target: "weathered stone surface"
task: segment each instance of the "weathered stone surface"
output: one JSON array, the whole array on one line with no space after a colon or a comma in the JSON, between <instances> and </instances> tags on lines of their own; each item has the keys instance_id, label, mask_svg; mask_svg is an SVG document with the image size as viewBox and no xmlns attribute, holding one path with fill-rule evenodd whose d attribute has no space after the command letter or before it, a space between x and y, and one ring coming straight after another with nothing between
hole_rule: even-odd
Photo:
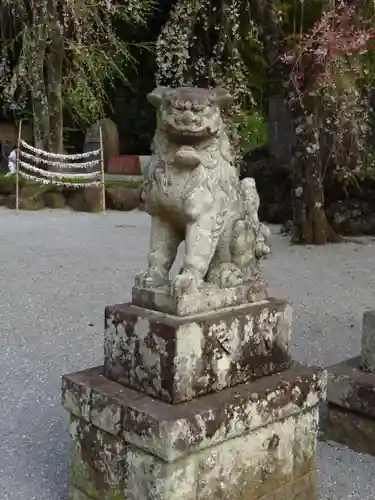
<instances>
[{"instance_id":1,"label":"weathered stone surface","mask_svg":"<svg viewBox=\"0 0 375 500\"><path fill-rule=\"evenodd\" d=\"M299 414L295 418L295 435L293 452L294 460L294 466L293 475L295 478L302 477L309 473L310 471L315 470L316 464L316 450L317 438L319 427L319 410L318 405L313 408Z\"/></svg>"},{"instance_id":2,"label":"weathered stone surface","mask_svg":"<svg viewBox=\"0 0 375 500\"><path fill-rule=\"evenodd\" d=\"M308 454L302 455L295 451L305 444L299 429L303 428L303 434L316 436L315 432L318 416L315 406L305 411L254 430L234 439L229 439L215 446L181 459L168 463L156 457L126 443L121 436L114 437L79 419L72 417L71 428L73 447L71 467L71 484L78 500L81 492L96 500L138 500L142 499L165 500L211 500L302 499L313 499L315 490L314 474L315 463L311 462L309 454L315 449L315 441L312 446L308 444ZM282 493L287 492L287 496L282 497Z\"/></svg>"},{"instance_id":3,"label":"weathered stone surface","mask_svg":"<svg viewBox=\"0 0 375 500\"><path fill-rule=\"evenodd\" d=\"M375 211L374 184L371 177L366 176L362 179L358 179L359 183L348 190L344 191L342 183L334 185L332 191L327 193L327 216L334 229L340 234L357 236L364 235L371 235L375 234ZM360 197L357 195L361 193Z\"/></svg>"},{"instance_id":4,"label":"weathered stone surface","mask_svg":"<svg viewBox=\"0 0 375 500\"><path fill-rule=\"evenodd\" d=\"M328 409L328 416L325 437L330 440L338 442L346 446L359 453L363 453L375 455L375 422L374 418L337 406L333 404L329 404Z\"/></svg>"},{"instance_id":5,"label":"weathered stone surface","mask_svg":"<svg viewBox=\"0 0 375 500\"><path fill-rule=\"evenodd\" d=\"M8 197L9 196L5 195L0 194L0 206L6 206L8 201Z\"/></svg>"},{"instance_id":6,"label":"weathered stone surface","mask_svg":"<svg viewBox=\"0 0 375 500\"><path fill-rule=\"evenodd\" d=\"M39 210L44 208L43 193L49 188L43 185L35 185L29 184L31 185L26 185L22 187L20 191L19 208L22 210Z\"/></svg>"},{"instance_id":7,"label":"weathered stone surface","mask_svg":"<svg viewBox=\"0 0 375 500\"><path fill-rule=\"evenodd\" d=\"M99 366L90 369L75 373L71 375L65 375L62 379L62 404L71 414L90 422L100 429L110 434L115 435L121 434L124 407L122 397L126 398L127 405L131 405L133 401L142 398L143 394L114 383L103 376L103 367Z\"/></svg>"},{"instance_id":8,"label":"weathered stone surface","mask_svg":"<svg viewBox=\"0 0 375 500\"><path fill-rule=\"evenodd\" d=\"M291 365L290 348L291 324L292 309L288 303L272 299L263 302L184 318L180 318L126 304L106 308L105 355L104 373L109 378L170 403L177 403L231 386L284 370Z\"/></svg>"},{"instance_id":9,"label":"weathered stone surface","mask_svg":"<svg viewBox=\"0 0 375 500\"><path fill-rule=\"evenodd\" d=\"M62 378L62 404L70 413L87 421L90 421L92 385L101 385L104 378L99 371L101 367L96 367L84 371L75 373L73 378L67 375Z\"/></svg>"},{"instance_id":10,"label":"weathered stone surface","mask_svg":"<svg viewBox=\"0 0 375 500\"><path fill-rule=\"evenodd\" d=\"M328 402L344 408L350 409L375 418L375 374L365 372L360 369L360 357L356 357L337 364L328 368L328 385L327 396Z\"/></svg>"},{"instance_id":11,"label":"weathered stone surface","mask_svg":"<svg viewBox=\"0 0 375 500\"><path fill-rule=\"evenodd\" d=\"M316 474L314 470L304 476L294 480L276 491L272 492L261 497L259 500L317 500ZM244 500L252 500L252 497L246 498L246 496Z\"/></svg>"},{"instance_id":12,"label":"weathered stone surface","mask_svg":"<svg viewBox=\"0 0 375 500\"><path fill-rule=\"evenodd\" d=\"M81 188L75 189L68 199L68 204L72 209L76 211L93 212L98 212L102 211L102 192L100 188L94 187Z\"/></svg>"},{"instance_id":13,"label":"weathered stone surface","mask_svg":"<svg viewBox=\"0 0 375 500\"><path fill-rule=\"evenodd\" d=\"M63 192L58 190L54 191L50 191L46 192L43 196L44 206L54 209L60 209L66 206L66 198Z\"/></svg>"},{"instance_id":14,"label":"weathered stone surface","mask_svg":"<svg viewBox=\"0 0 375 500\"><path fill-rule=\"evenodd\" d=\"M276 422L246 435L225 442L213 448L199 454L198 500L204 500L211 497L220 500L235 498L258 498L277 489L293 480L293 467L294 461L293 450L295 435L295 420L291 417L280 422Z\"/></svg>"},{"instance_id":15,"label":"weathered stone surface","mask_svg":"<svg viewBox=\"0 0 375 500\"><path fill-rule=\"evenodd\" d=\"M123 493L126 467L126 445L123 440L119 440L107 433L103 432L84 420L72 417L70 427L70 432L72 440L72 451L70 469L70 481L73 486L84 492L91 498L97 500L126 500Z\"/></svg>"},{"instance_id":16,"label":"weathered stone surface","mask_svg":"<svg viewBox=\"0 0 375 500\"><path fill-rule=\"evenodd\" d=\"M130 188L126 186L117 185L115 186L109 186L106 190L106 203L108 208L112 210L129 211L133 210L139 207L141 200L141 188Z\"/></svg>"},{"instance_id":17,"label":"weathered stone surface","mask_svg":"<svg viewBox=\"0 0 375 500\"><path fill-rule=\"evenodd\" d=\"M123 410L123 405L118 405L118 400L126 391L126 399L129 404L134 401L143 397L142 393L126 390L121 386L121 389L103 376L101 376L103 383L96 385L91 388L90 412L90 421L97 427L113 435L119 435L122 431L122 422L124 417Z\"/></svg>"},{"instance_id":18,"label":"weathered stone surface","mask_svg":"<svg viewBox=\"0 0 375 500\"><path fill-rule=\"evenodd\" d=\"M93 500L93 498L88 496L86 493L72 485L69 486L68 500Z\"/></svg>"},{"instance_id":19,"label":"weathered stone surface","mask_svg":"<svg viewBox=\"0 0 375 500\"><path fill-rule=\"evenodd\" d=\"M127 475L124 492L124 499L129 500L151 499L154 500L197 500L197 466L196 457L191 457L171 463L164 462L153 456L131 446L126 454Z\"/></svg>"},{"instance_id":20,"label":"weathered stone surface","mask_svg":"<svg viewBox=\"0 0 375 500\"><path fill-rule=\"evenodd\" d=\"M170 293L176 297L194 294L207 283L213 284L219 289L232 288L245 283L249 278L258 279L259 271L259 260L270 253L270 231L259 221L258 212L260 202L254 179L247 178L240 181L232 158L230 145L221 111L232 99L225 89L207 89L190 87L172 88L158 87L147 97L157 110L157 128L154 136L152 157L144 172L145 181L143 196L146 210L152 217L148 268L136 277L135 285L140 288L154 288L171 284ZM183 240L185 249L181 271L170 284L169 273L177 254L177 249Z\"/></svg>"},{"instance_id":21,"label":"weathered stone surface","mask_svg":"<svg viewBox=\"0 0 375 500\"><path fill-rule=\"evenodd\" d=\"M292 496L306 490L306 478L315 471L316 440L319 417L317 406L292 417L278 421L238 438L230 440L199 454L198 499L214 498L220 500L237 498L244 499L273 498L287 499L294 498L314 498L315 486L311 480L308 485L310 496ZM281 492L290 491L290 495L282 497Z\"/></svg>"},{"instance_id":22,"label":"weathered stone surface","mask_svg":"<svg viewBox=\"0 0 375 500\"><path fill-rule=\"evenodd\" d=\"M267 286L265 282L253 280L237 286L220 289L216 286L207 284L198 291L180 296L175 296L170 293L169 287L145 288L133 287L132 294L132 303L138 306L179 316L188 316L215 310L262 301L267 299Z\"/></svg>"},{"instance_id":23,"label":"weathered stone surface","mask_svg":"<svg viewBox=\"0 0 375 500\"><path fill-rule=\"evenodd\" d=\"M4 201L4 205L9 209L15 209L16 207L16 195L10 194L12 195L8 195Z\"/></svg>"},{"instance_id":24,"label":"weathered stone surface","mask_svg":"<svg viewBox=\"0 0 375 500\"><path fill-rule=\"evenodd\" d=\"M369 310L364 313L363 316L362 340L361 361L361 368L366 371L373 373L375 373L375 311Z\"/></svg>"},{"instance_id":25,"label":"weathered stone surface","mask_svg":"<svg viewBox=\"0 0 375 500\"><path fill-rule=\"evenodd\" d=\"M283 373L264 378L178 405L171 405L146 396L136 397L137 392L110 381L113 386L111 398L113 407L111 411L114 415L123 414L122 424L119 429L117 418L115 426L105 418L96 420L97 424L106 427L104 430L113 434L122 435L127 442L169 462L234 438L242 436L256 429L300 413L316 406L325 395L326 383L326 375L324 370L297 365ZM63 404L73 414L91 421L92 416L97 414L95 399L91 396L101 392L100 388L103 381L103 371L97 367L96 373L92 370L64 376L63 381ZM298 441L303 443L303 426ZM121 409L116 411L116 403Z\"/></svg>"}]
</instances>

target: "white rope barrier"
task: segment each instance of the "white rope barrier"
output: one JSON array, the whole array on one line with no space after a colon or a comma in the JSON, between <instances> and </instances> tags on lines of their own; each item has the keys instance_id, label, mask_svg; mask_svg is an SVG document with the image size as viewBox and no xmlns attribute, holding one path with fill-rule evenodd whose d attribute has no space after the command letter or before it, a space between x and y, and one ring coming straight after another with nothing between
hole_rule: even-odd
<instances>
[{"instance_id":1,"label":"white rope barrier","mask_svg":"<svg viewBox=\"0 0 375 500\"><path fill-rule=\"evenodd\" d=\"M81 163L63 163L49 160L44 158L40 158L25 152L21 150L20 153L23 157L34 162L38 164L52 165L57 168L74 169L82 169L91 168L95 166L100 165L100 159L95 160Z\"/></svg>"},{"instance_id":2,"label":"white rope barrier","mask_svg":"<svg viewBox=\"0 0 375 500\"><path fill-rule=\"evenodd\" d=\"M102 187L102 196L103 212L105 212L105 191L104 158L102 132L100 127L100 149L79 154L66 155L47 152L32 146L21 139L21 130L22 122L20 122L19 129L18 149L17 158L17 197L16 207L18 212L18 196L19 175L29 181L46 185L52 185L62 187L71 188ZM76 173L71 170L91 169L96 166L100 168L93 172L84 172ZM75 160L82 160L87 159L89 161L81 162L75 162ZM100 155L97 159L89 159Z\"/></svg>"},{"instance_id":3,"label":"white rope barrier","mask_svg":"<svg viewBox=\"0 0 375 500\"><path fill-rule=\"evenodd\" d=\"M64 173L51 171L47 171L34 166L20 160L19 163L20 167L40 175L51 178L60 179L78 179L76 180L83 179L81 180L88 179L97 179L100 175L101 172L99 171L87 173Z\"/></svg>"},{"instance_id":4,"label":"white rope barrier","mask_svg":"<svg viewBox=\"0 0 375 500\"><path fill-rule=\"evenodd\" d=\"M47 185L49 184L61 187L72 188L82 188L90 186L91 187L99 187L103 184L99 181L93 182L81 183L67 182L55 181L51 179L47 179L27 174L25 172L19 171L19 175L26 179L30 181L39 183Z\"/></svg>"},{"instance_id":5,"label":"white rope barrier","mask_svg":"<svg viewBox=\"0 0 375 500\"><path fill-rule=\"evenodd\" d=\"M20 145L38 155L42 156L46 156L50 158L54 158L56 160L76 160L88 158L91 156L95 156L101 154L101 149L96 149L98 150L91 151L84 153L68 155L54 153L45 151L34 147L22 140L20 140Z\"/></svg>"}]
</instances>

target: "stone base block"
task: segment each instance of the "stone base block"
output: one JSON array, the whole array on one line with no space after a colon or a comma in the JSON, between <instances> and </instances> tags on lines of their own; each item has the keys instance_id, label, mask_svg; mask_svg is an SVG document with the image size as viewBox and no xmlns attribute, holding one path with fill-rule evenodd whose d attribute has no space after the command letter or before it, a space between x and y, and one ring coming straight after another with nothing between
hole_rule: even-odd
<instances>
[{"instance_id":1,"label":"stone base block","mask_svg":"<svg viewBox=\"0 0 375 500\"><path fill-rule=\"evenodd\" d=\"M356 451L375 455L375 374L363 371L361 367L361 357L360 356L343 361L333 366L328 369L328 386L327 391L328 409L327 428L326 433L328 438L343 444Z\"/></svg>"},{"instance_id":2,"label":"stone base block","mask_svg":"<svg viewBox=\"0 0 375 500\"><path fill-rule=\"evenodd\" d=\"M264 281L251 280L245 284L230 288L221 289L214 285L207 284L204 288L193 294L185 295L178 297L172 296L169 287L147 288L140 288L136 286L132 288L132 303L138 306L178 316L188 316L205 312L257 302L267 299L267 285Z\"/></svg>"},{"instance_id":3,"label":"stone base block","mask_svg":"<svg viewBox=\"0 0 375 500\"><path fill-rule=\"evenodd\" d=\"M263 302L182 318L126 304L107 307L105 313L105 376L111 379L169 403L178 403L200 396L284 370L291 365L290 346L292 311L290 305L283 301L269 298Z\"/></svg>"},{"instance_id":4,"label":"stone base block","mask_svg":"<svg viewBox=\"0 0 375 500\"><path fill-rule=\"evenodd\" d=\"M316 485L316 473L317 472L313 471L291 482L277 490L268 495L263 496L258 500L317 500ZM243 496L244 500L252 500L251 496L247 498Z\"/></svg>"},{"instance_id":5,"label":"stone base block","mask_svg":"<svg viewBox=\"0 0 375 500\"><path fill-rule=\"evenodd\" d=\"M78 488L70 484L68 496L68 500L93 500L93 497L89 497L88 495Z\"/></svg>"},{"instance_id":6,"label":"stone base block","mask_svg":"<svg viewBox=\"0 0 375 500\"><path fill-rule=\"evenodd\" d=\"M316 472L312 472L302 477L291 482L268 495L262 496L256 500L317 500L316 491ZM78 488L70 484L68 500L96 500L95 497L91 497ZM249 497L241 497L241 500L252 500L256 497L251 496ZM232 500L234 497L228 496L220 498L225 499ZM129 497L124 500L136 500L135 497ZM184 498L182 497L176 497L179 500ZM147 496L143 498L155 498Z\"/></svg>"},{"instance_id":7,"label":"stone base block","mask_svg":"<svg viewBox=\"0 0 375 500\"><path fill-rule=\"evenodd\" d=\"M326 375L324 371L297 366L285 372L178 405L171 405L137 393L105 378L100 367L63 377L62 402L71 415L72 458L71 465L70 500L285 500L315 500L315 460L318 425L318 405L325 392Z\"/></svg>"},{"instance_id":8,"label":"stone base block","mask_svg":"<svg viewBox=\"0 0 375 500\"><path fill-rule=\"evenodd\" d=\"M375 455L375 419L353 411L331 404L328 404L328 415L325 434L326 438L332 441L335 441L349 447L355 452Z\"/></svg>"},{"instance_id":9,"label":"stone base block","mask_svg":"<svg viewBox=\"0 0 375 500\"><path fill-rule=\"evenodd\" d=\"M361 368L366 371L370 372L375 373L375 310L368 310L363 314L362 335L361 363Z\"/></svg>"},{"instance_id":10,"label":"stone base block","mask_svg":"<svg viewBox=\"0 0 375 500\"><path fill-rule=\"evenodd\" d=\"M328 402L337 406L351 410L375 419L375 374L362 371L360 367L361 357L356 357L344 361L328 368L328 379L327 398Z\"/></svg>"}]
</instances>

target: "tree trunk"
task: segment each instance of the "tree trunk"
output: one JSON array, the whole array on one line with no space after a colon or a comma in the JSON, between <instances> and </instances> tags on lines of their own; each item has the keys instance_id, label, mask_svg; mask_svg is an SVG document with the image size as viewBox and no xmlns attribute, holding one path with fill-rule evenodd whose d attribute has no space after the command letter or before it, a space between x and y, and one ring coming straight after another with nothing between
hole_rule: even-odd
<instances>
[{"instance_id":1,"label":"tree trunk","mask_svg":"<svg viewBox=\"0 0 375 500\"><path fill-rule=\"evenodd\" d=\"M323 167L319 146L314 153L314 145L317 141L313 116L320 112L315 109L310 109L310 114L299 106L294 110L295 116L295 130L300 131L296 136L292 161L293 183L293 226L291 238L292 243L299 244L321 245L331 242L339 242L340 238L331 227L326 217L325 210Z\"/></svg>"},{"instance_id":2,"label":"tree trunk","mask_svg":"<svg viewBox=\"0 0 375 500\"><path fill-rule=\"evenodd\" d=\"M63 27L59 21L55 2L51 2L49 16L50 23L49 28L50 43L46 61L47 65L47 84L48 104L50 120L49 140L48 141L49 150L56 153L63 153L63 113L62 88L63 57L64 59L64 46Z\"/></svg>"},{"instance_id":3,"label":"tree trunk","mask_svg":"<svg viewBox=\"0 0 375 500\"><path fill-rule=\"evenodd\" d=\"M326 217L325 211L322 163L319 148L314 154L307 154L307 146L315 143L316 139L313 124L309 123L307 116L313 117L316 111L315 102L307 99L302 108L298 103L298 98L295 98L295 107L292 111L296 131L302 123L303 132L296 135L296 140L293 146L294 152L292 162L294 186L293 193L294 204L293 209L294 217L292 235L292 243L299 244L323 244L340 240L339 236L333 231ZM272 95L284 95L288 101L291 94L294 90L290 80L290 68L281 62L282 43L284 38L279 14L280 0L251 0L251 6L257 23L261 28L261 33L270 70Z\"/></svg>"},{"instance_id":4,"label":"tree trunk","mask_svg":"<svg viewBox=\"0 0 375 500\"><path fill-rule=\"evenodd\" d=\"M319 245L341 240L331 227L326 217L325 211L323 182L319 159L315 162L308 158L307 160L300 160L298 164L293 167L293 200L294 204L293 209L293 226L291 240L293 244L312 244Z\"/></svg>"},{"instance_id":5,"label":"tree trunk","mask_svg":"<svg viewBox=\"0 0 375 500\"><path fill-rule=\"evenodd\" d=\"M45 2L36 2L31 3L33 21L29 41L30 49L28 70L30 81L33 116L33 123L34 143L36 147L44 150L48 148L48 140L50 127L48 101L44 79L44 63L46 51L47 39L47 12Z\"/></svg>"}]
</instances>

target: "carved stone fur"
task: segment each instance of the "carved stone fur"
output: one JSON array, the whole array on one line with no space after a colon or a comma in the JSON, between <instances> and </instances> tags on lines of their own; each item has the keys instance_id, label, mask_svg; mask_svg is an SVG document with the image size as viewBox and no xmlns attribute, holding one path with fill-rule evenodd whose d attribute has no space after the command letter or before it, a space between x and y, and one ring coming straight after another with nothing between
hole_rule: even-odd
<instances>
[{"instance_id":1,"label":"carved stone fur","mask_svg":"<svg viewBox=\"0 0 375 500\"><path fill-rule=\"evenodd\" d=\"M230 153L230 146L221 115L221 109L230 103L231 97L224 89L211 90L186 87L173 89L158 87L147 97L157 110L157 127L153 143L153 155L145 176L144 197L146 209L152 218L152 226L148 270L137 276L136 285L144 288L161 286L169 283L169 272L175 258L179 244L185 239L185 252L182 270L173 282L172 291L176 296L196 291L206 282L215 284L222 288L239 285L255 275L258 260L270 252L268 241L269 231L258 220L259 199L254 180L250 178L239 181Z\"/></svg>"}]
</instances>

